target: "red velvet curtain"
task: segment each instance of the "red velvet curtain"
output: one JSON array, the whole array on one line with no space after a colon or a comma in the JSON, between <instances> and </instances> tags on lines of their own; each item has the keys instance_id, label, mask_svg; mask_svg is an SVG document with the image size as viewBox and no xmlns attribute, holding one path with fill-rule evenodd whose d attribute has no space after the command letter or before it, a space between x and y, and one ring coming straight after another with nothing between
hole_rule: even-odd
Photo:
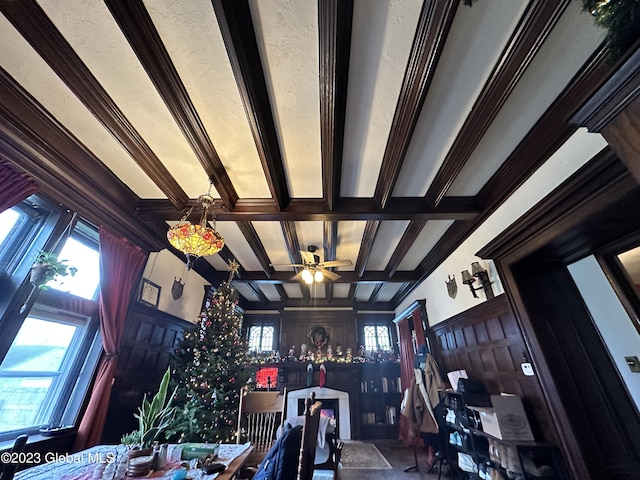
<instances>
[{"instance_id":1,"label":"red velvet curtain","mask_svg":"<svg viewBox=\"0 0 640 480\"><path fill-rule=\"evenodd\" d=\"M403 389L408 388L413 378L415 378L414 367L414 360L415 356L410 319L415 333L417 347L427 344L426 337L422 320L422 314L419 307L411 311L411 317L405 318L398 323L401 370L401 378ZM405 445L423 445L422 438L409 435L410 430L410 426L406 418L401 415L399 425L399 441Z\"/></svg>"},{"instance_id":2,"label":"red velvet curtain","mask_svg":"<svg viewBox=\"0 0 640 480\"><path fill-rule=\"evenodd\" d=\"M409 318L405 318L398 323L401 376L401 380L403 391L408 388L415 374L413 370L414 360L414 350L410 325ZM409 435L410 427L408 421L404 415L400 415L399 420L399 441L406 445L412 444L416 438Z\"/></svg>"},{"instance_id":3,"label":"red velvet curtain","mask_svg":"<svg viewBox=\"0 0 640 480\"><path fill-rule=\"evenodd\" d=\"M124 238L114 236L101 227L100 232L100 327L103 340L104 355L100 364L87 409L81 423L74 447L76 451L90 447L100 442L108 408L120 341L132 292L147 258L147 253Z\"/></svg>"},{"instance_id":4,"label":"red velvet curtain","mask_svg":"<svg viewBox=\"0 0 640 480\"><path fill-rule=\"evenodd\" d=\"M1 184L0 193L0 212L1 212L17 204L30 195L35 193L39 190L39 186L34 179L25 173L20 173L16 171L8 164L0 160L0 174Z\"/></svg>"}]
</instances>

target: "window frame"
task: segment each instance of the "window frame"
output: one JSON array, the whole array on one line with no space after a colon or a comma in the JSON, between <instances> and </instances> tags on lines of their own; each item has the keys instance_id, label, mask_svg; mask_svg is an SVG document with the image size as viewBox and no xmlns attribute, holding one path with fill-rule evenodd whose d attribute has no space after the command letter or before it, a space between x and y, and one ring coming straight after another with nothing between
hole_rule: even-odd
<instances>
[{"instance_id":1,"label":"window frame","mask_svg":"<svg viewBox=\"0 0 640 480\"><path fill-rule=\"evenodd\" d=\"M270 354L274 351L277 350L275 345L276 339L276 327L273 323L255 323L248 326L246 339L247 338L249 354L252 355L259 355ZM255 350L251 348L251 333L253 328L260 328L260 349ZM263 332L265 327L268 327L272 329L272 333L271 348L267 350L262 349L262 345L264 341L264 336Z\"/></svg>"},{"instance_id":2,"label":"window frame","mask_svg":"<svg viewBox=\"0 0 640 480\"><path fill-rule=\"evenodd\" d=\"M368 322L363 324L362 330L363 338L363 343L365 350L371 353L375 353L379 352L386 353L391 353L393 350L393 340L391 332L391 328L387 324ZM368 339L367 330L369 328L375 328L375 334L374 336L376 345L376 349L374 350L369 349L367 345L367 337ZM386 349L380 348L380 335L378 329L382 328L386 329L386 333L388 346Z\"/></svg>"},{"instance_id":3,"label":"window frame","mask_svg":"<svg viewBox=\"0 0 640 480\"><path fill-rule=\"evenodd\" d=\"M32 316L54 321L60 321L47 318L46 308L56 308L69 324L82 318L84 333L76 345L73 357L63 360L66 364L60 376L74 381L62 381L56 388L58 402L50 411L46 421L55 426L76 424L84 403L102 352L102 344L99 329L98 297L99 285L93 299L89 300L64 292L53 289L43 291L37 290L29 283L29 273L36 255L40 250L59 251L68 236L72 236L77 240L99 251L99 237L97 228L84 220L77 218L63 206L40 195L34 195L11 208L27 214L29 220L12 228L1 248L2 260L6 273L0 276L0 285L6 294L0 298L0 362L3 361L27 317ZM10 440L22 432L33 436L43 425L34 425L19 430L0 432L0 441Z\"/></svg>"}]
</instances>

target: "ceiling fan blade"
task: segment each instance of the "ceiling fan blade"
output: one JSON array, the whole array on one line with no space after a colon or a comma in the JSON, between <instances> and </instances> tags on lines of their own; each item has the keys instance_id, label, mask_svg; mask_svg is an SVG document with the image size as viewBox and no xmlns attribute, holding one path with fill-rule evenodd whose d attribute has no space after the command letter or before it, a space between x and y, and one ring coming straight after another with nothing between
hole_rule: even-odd
<instances>
[{"instance_id":1,"label":"ceiling fan blade","mask_svg":"<svg viewBox=\"0 0 640 480\"><path fill-rule=\"evenodd\" d=\"M292 281L298 281L302 280L302 274L303 270L302 270L299 272L290 279Z\"/></svg>"},{"instance_id":2,"label":"ceiling fan blade","mask_svg":"<svg viewBox=\"0 0 640 480\"><path fill-rule=\"evenodd\" d=\"M303 263L308 264L315 264L316 262L315 256L312 252L306 251L300 251L300 253L302 257Z\"/></svg>"},{"instance_id":3,"label":"ceiling fan blade","mask_svg":"<svg viewBox=\"0 0 640 480\"><path fill-rule=\"evenodd\" d=\"M318 271L319 271L328 279L332 281L334 281L340 278L340 275L325 269L319 266Z\"/></svg>"},{"instance_id":4,"label":"ceiling fan blade","mask_svg":"<svg viewBox=\"0 0 640 480\"><path fill-rule=\"evenodd\" d=\"M347 266L351 266L353 265L351 261L349 260L336 260L332 261L329 261L318 264L324 268L335 267Z\"/></svg>"}]
</instances>

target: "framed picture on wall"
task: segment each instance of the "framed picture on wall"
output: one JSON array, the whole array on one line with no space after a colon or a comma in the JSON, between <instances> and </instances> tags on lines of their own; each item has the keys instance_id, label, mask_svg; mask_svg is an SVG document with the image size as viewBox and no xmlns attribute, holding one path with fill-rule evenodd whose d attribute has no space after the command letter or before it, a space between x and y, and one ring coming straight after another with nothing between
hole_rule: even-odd
<instances>
[{"instance_id":1,"label":"framed picture on wall","mask_svg":"<svg viewBox=\"0 0 640 480\"><path fill-rule=\"evenodd\" d=\"M145 278L142 279L139 297L139 302L146 305L152 306L157 308L158 306L161 287L158 285Z\"/></svg>"}]
</instances>

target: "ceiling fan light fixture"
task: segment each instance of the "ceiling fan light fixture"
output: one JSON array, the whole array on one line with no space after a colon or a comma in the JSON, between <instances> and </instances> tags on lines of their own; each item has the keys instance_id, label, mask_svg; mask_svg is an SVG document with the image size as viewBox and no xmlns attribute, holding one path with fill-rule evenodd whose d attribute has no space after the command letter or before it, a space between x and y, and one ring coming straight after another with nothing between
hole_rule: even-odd
<instances>
[{"instance_id":1,"label":"ceiling fan light fixture","mask_svg":"<svg viewBox=\"0 0 640 480\"><path fill-rule=\"evenodd\" d=\"M316 270L313 276L314 281L317 282L322 282L324 278L323 274L320 270Z\"/></svg>"},{"instance_id":2,"label":"ceiling fan light fixture","mask_svg":"<svg viewBox=\"0 0 640 480\"><path fill-rule=\"evenodd\" d=\"M307 284L312 284L314 280L314 276L309 269L305 268L302 272L302 277L303 281Z\"/></svg>"}]
</instances>

